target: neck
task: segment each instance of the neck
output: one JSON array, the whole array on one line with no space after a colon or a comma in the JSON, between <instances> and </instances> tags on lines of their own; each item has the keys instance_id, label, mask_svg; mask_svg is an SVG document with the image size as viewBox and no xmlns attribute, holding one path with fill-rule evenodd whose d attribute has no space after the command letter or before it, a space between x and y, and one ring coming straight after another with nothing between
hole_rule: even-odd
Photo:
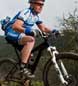
<instances>
[{"instance_id":1,"label":"neck","mask_svg":"<svg viewBox=\"0 0 78 86\"><path fill-rule=\"evenodd\" d=\"M31 12L35 15L39 14L34 10L34 8L30 6L29 10L30 8L31 10Z\"/></svg>"}]
</instances>

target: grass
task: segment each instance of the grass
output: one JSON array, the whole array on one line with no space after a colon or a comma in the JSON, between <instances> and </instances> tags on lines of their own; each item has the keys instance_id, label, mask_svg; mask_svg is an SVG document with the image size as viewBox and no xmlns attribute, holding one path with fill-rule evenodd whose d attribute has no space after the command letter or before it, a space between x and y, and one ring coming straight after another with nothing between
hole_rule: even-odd
<instances>
[{"instance_id":1,"label":"grass","mask_svg":"<svg viewBox=\"0 0 78 86\"><path fill-rule=\"evenodd\" d=\"M31 86L44 86L42 81L32 81Z\"/></svg>"},{"instance_id":2,"label":"grass","mask_svg":"<svg viewBox=\"0 0 78 86\"><path fill-rule=\"evenodd\" d=\"M11 81L9 82L0 82L0 86L23 86L21 84L16 82ZM42 81L36 81L32 80L31 85L32 86L44 86ZM24 86L29 86L27 84Z\"/></svg>"}]
</instances>

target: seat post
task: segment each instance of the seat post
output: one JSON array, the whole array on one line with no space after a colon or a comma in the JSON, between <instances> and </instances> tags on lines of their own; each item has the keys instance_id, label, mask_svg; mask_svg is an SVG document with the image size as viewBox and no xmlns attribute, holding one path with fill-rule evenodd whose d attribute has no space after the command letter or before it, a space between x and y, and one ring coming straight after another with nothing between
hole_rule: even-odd
<instances>
[{"instance_id":1,"label":"seat post","mask_svg":"<svg viewBox=\"0 0 78 86\"><path fill-rule=\"evenodd\" d=\"M13 46L16 54L20 64L21 61L20 56L18 50L15 46Z\"/></svg>"}]
</instances>

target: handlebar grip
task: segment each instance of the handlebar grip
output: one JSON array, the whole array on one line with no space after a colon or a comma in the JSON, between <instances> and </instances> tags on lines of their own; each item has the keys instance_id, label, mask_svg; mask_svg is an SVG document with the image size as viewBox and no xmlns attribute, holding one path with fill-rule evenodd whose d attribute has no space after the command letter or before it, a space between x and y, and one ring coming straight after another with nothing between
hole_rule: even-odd
<instances>
[{"instance_id":1,"label":"handlebar grip","mask_svg":"<svg viewBox=\"0 0 78 86\"><path fill-rule=\"evenodd\" d=\"M30 34L32 36L37 36L37 34L36 30L32 30Z\"/></svg>"}]
</instances>

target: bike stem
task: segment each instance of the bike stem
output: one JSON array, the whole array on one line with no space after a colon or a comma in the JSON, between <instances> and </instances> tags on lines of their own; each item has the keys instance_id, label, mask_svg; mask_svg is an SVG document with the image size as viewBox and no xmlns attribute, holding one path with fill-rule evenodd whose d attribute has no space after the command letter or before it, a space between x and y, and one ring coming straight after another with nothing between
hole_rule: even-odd
<instances>
[{"instance_id":1,"label":"bike stem","mask_svg":"<svg viewBox=\"0 0 78 86\"><path fill-rule=\"evenodd\" d=\"M48 49L49 52L52 58L52 61L56 71L62 83L68 85L68 82L65 80L61 70L60 69L60 68L56 60L56 54L60 54L59 53L56 49L56 47L49 46ZM68 75L66 70L64 66L62 61L59 62L61 62L61 66L63 71L66 76Z\"/></svg>"}]
</instances>

